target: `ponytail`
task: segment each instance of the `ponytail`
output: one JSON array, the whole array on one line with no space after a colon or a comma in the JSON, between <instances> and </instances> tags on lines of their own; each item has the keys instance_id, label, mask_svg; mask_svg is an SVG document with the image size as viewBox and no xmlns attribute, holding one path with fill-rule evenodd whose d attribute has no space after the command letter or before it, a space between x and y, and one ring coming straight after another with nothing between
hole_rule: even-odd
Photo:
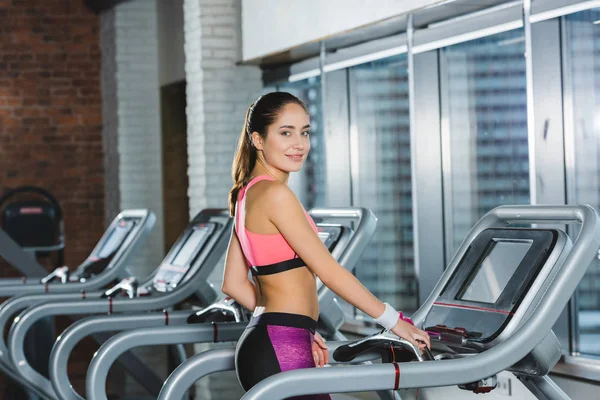
<instances>
[{"instance_id":1,"label":"ponytail","mask_svg":"<svg viewBox=\"0 0 600 400\"><path fill-rule=\"evenodd\" d=\"M252 132L257 132L264 140L267 135L267 129L276 119L279 114L286 104L294 103L300 105L309 114L307 109L303 102L292 94L285 92L272 92L259 97L254 103L249 106L238 143L237 149L232 166L232 171L233 185L229 193L229 211L232 218L235 214L235 208L239 191L243 187L247 184L257 161L257 150L253 145L251 139Z\"/></svg>"},{"instance_id":2,"label":"ponytail","mask_svg":"<svg viewBox=\"0 0 600 400\"><path fill-rule=\"evenodd\" d=\"M235 208L239 191L242 187L248 183L252 170L256 162L256 151L251 142L251 136L249 118L253 104L248 108L242 130L239 139L237 149L232 166L232 176L234 184L229 193L229 211L232 218L235 214Z\"/></svg>"}]
</instances>

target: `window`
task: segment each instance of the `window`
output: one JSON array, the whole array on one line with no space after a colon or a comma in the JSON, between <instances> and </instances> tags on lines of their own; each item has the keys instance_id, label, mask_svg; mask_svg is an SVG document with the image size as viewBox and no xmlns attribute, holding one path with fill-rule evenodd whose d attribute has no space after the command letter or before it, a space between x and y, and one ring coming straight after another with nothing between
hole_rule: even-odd
<instances>
[{"instance_id":1,"label":"window","mask_svg":"<svg viewBox=\"0 0 600 400\"><path fill-rule=\"evenodd\" d=\"M568 193L569 202L573 204L589 204L596 208L600 208L600 34L600 8L572 14L566 17L566 39L567 47L564 52L568 66L564 72L569 78L570 86L564 89L571 92L572 126L567 126L567 135L574 135L570 138L573 144L572 166L567 165ZM579 334L575 337L577 345L573 350L585 354L600 355L600 261L595 260L590 266L578 289L578 325L573 331Z\"/></svg>"},{"instance_id":2,"label":"window","mask_svg":"<svg viewBox=\"0 0 600 400\"><path fill-rule=\"evenodd\" d=\"M446 261L450 259L473 225L489 210L503 204L529 204L529 175L526 94L526 72L523 30L519 29L446 47L440 51L441 69L442 139Z\"/></svg>"},{"instance_id":3,"label":"window","mask_svg":"<svg viewBox=\"0 0 600 400\"><path fill-rule=\"evenodd\" d=\"M325 152L324 148L325 144L322 127L322 115L321 92L320 77L315 77L304 80L291 83L286 83L278 86L278 91L286 91L300 98L306 105L309 111L311 128L311 149L308 157L302 169L299 173L290 175L290 186L294 191L307 210L316 207L321 207L325 206L326 185L325 182Z\"/></svg>"},{"instance_id":4,"label":"window","mask_svg":"<svg viewBox=\"0 0 600 400\"><path fill-rule=\"evenodd\" d=\"M378 218L377 230L370 244L366 249L357 265L356 274L360 281L380 299L394 305L398 309L409 311L417 309L416 282L414 263L411 184L408 78L406 55L401 55L349 68L350 131L352 175L352 204L370 208Z\"/></svg>"}]
</instances>

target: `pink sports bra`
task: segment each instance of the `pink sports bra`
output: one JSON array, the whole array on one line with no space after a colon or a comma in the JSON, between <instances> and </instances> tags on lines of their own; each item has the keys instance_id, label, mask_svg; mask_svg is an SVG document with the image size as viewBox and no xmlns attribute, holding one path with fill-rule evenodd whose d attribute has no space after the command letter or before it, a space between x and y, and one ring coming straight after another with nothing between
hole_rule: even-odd
<instances>
[{"instance_id":1,"label":"pink sports bra","mask_svg":"<svg viewBox=\"0 0 600 400\"><path fill-rule=\"evenodd\" d=\"M245 203L247 191L256 183L263 180L267 180L274 181L275 179L269 176L262 175L254 178L244 187L239 191L238 195L235 222L235 229L243 252L247 262L252 271L253 275L265 275L272 274L304 266L306 265L303 260L299 257L280 233L274 234L261 234L249 231L245 226ZM318 231L316 226L309 214L305 211L308 219L314 231Z\"/></svg>"}]
</instances>

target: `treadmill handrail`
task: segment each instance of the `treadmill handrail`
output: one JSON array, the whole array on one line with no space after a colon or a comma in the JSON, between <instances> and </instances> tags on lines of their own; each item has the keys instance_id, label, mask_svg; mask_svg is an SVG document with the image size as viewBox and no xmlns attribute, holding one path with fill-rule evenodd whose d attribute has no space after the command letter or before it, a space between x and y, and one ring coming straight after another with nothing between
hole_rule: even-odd
<instances>
[{"instance_id":1,"label":"treadmill handrail","mask_svg":"<svg viewBox=\"0 0 600 400\"><path fill-rule=\"evenodd\" d=\"M230 371L235 369L235 348L209 350L194 355L176 368L168 377L161 390L157 400L162 400L173 399L180 400L184 398L184 394L193 386L195 382L203 377L213 373L225 371Z\"/></svg>"},{"instance_id":2,"label":"treadmill handrail","mask_svg":"<svg viewBox=\"0 0 600 400\"><path fill-rule=\"evenodd\" d=\"M377 218L370 209L362 207L345 207L343 208L315 208L310 210L309 213L312 217L323 218L329 220L334 220L339 219L346 220L350 219L354 220L357 224L353 234L353 244L346 247L338 259L338 263L345 267L348 265L354 265L358 260L369 243L369 240L359 240L365 236L372 237L377 225Z\"/></svg>"},{"instance_id":3,"label":"treadmill handrail","mask_svg":"<svg viewBox=\"0 0 600 400\"><path fill-rule=\"evenodd\" d=\"M505 206L493 210L485 215L466 238L470 238L479 229L503 223L580 222L582 226L571 250L555 278L541 298L537 311L530 316L526 323L520 325L510 338L490 349L466 358L400 364L381 364L370 366L351 366L340 368L290 371L274 375L260 382L243 396L243 400L278 399L306 394L372 390L401 389L462 384L481 380L505 370L527 355L547 334L552 328L600 247L600 218L592 207L586 206ZM420 309L431 305L431 301L436 289ZM461 248L471 241L466 239ZM396 386L396 375L401 378ZM422 317L417 321L422 322Z\"/></svg>"},{"instance_id":4,"label":"treadmill handrail","mask_svg":"<svg viewBox=\"0 0 600 400\"><path fill-rule=\"evenodd\" d=\"M84 300L65 302L61 301L49 302L47 296L44 303L37 302L25 309L15 320L10 329L8 337L8 349L9 363L16 371L20 373L26 383L31 384L28 380L32 376L36 381L40 374L32 368L25 356L24 346L26 334L37 321L46 317L61 315L74 315L111 313L145 311L166 309L185 300L195 294L200 280L204 279L205 273L198 273L183 282L176 290L155 296L141 297L130 299L100 299L101 294L95 298L88 297ZM202 216L223 216L225 221L222 231L216 236L210 239L213 244L212 249L202 261L208 265L216 265L219 261L226 248L231 231L232 221L229 217L224 217L224 210L210 209L201 211ZM27 296L23 296L21 301L27 301ZM4 310L3 308L0 312L0 322Z\"/></svg>"},{"instance_id":5,"label":"treadmill handrail","mask_svg":"<svg viewBox=\"0 0 600 400\"><path fill-rule=\"evenodd\" d=\"M31 377L30 382L35 382L35 386L47 393L55 396L63 400L85 400L74 389L69 380L67 372L67 366L71 353L79 342L90 335L101 332L114 332L132 329L137 329L164 326L178 326L185 325L187 319L190 315L190 311L169 312L171 313L162 312L87 317L71 325L60 335L52 349L49 367L50 381L44 377Z\"/></svg>"},{"instance_id":6,"label":"treadmill handrail","mask_svg":"<svg viewBox=\"0 0 600 400\"><path fill-rule=\"evenodd\" d=\"M81 299L82 295L81 293L65 293L61 294L27 294L14 296L4 302L0 308L0 328L3 332L6 330L6 326L13 322L13 316L19 312L33 305L49 301L60 301L69 302L79 300ZM11 363L8 353L8 345L4 338L4 335L0 335L0 361L8 365ZM93 297L100 297L102 292L93 292L86 295Z\"/></svg>"},{"instance_id":7,"label":"treadmill handrail","mask_svg":"<svg viewBox=\"0 0 600 400\"><path fill-rule=\"evenodd\" d=\"M106 379L111 366L123 353L135 347L146 346L206 342L211 342L215 340L219 342L235 341L239 338L246 327L247 322L237 323L230 322L219 324L200 324L195 326L136 329L119 333L103 344L96 353L89 366L86 378L86 399L91 400L107 400L106 391ZM215 332L219 333L215 339Z\"/></svg>"},{"instance_id":8,"label":"treadmill handrail","mask_svg":"<svg viewBox=\"0 0 600 400\"><path fill-rule=\"evenodd\" d=\"M235 349L217 349L215 350L210 350L194 355L180 365L172 372L164 383L159 396L156 400L178 400L182 399L184 394L193 386L195 382L203 378L212 373L235 370ZM379 359L381 355L377 352L371 352L367 351L356 357L351 363L360 363L373 361ZM338 362L333 358L333 354L336 349L341 346L350 343L349 341L341 341L337 342L327 342L329 357L328 364L337 364Z\"/></svg>"},{"instance_id":9,"label":"treadmill handrail","mask_svg":"<svg viewBox=\"0 0 600 400\"><path fill-rule=\"evenodd\" d=\"M141 218L139 226L133 229L137 230L129 234L117 252L103 272L88 279L84 282L52 283L42 284L37 281L31 280L31 283L10 285L0 285L0 296L12 296L24 294L49 293L69 293L85 291L94 291L108 285L117 279L123 272L131 256L151 231L156 221L156 217L152 211L145 209L132 209L130 210L123 210L113 221L107 230L123 218L130 218L137 217ZM91 253L93 253L97 251L100 244L99 242ZM46 270L43 276L49 275Z\"/></svg>"}]
</instances>

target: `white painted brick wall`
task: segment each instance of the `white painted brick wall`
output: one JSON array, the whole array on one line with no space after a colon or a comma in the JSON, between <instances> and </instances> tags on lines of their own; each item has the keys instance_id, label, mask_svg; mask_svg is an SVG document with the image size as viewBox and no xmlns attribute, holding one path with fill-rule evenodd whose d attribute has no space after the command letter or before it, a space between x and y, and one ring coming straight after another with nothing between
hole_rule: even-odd
<instances>
[{"instance_id":1,"label":"white painted brick wall","mask_svg":"<svg viewBox=\"0 0 600 400\"><path fill-rule=\"evenodd\" d=\"M190 214L192 216L205 207L227 207L227 194L231 184L231 164L247 106L260 94L262 85L259 68L253 67L240 67L235 64L241 58L240 15L241 5L239 0L185 0L184 5L184 25L186 60L189 180Z\"/></svg>"},{"instance_id":2,"label":"white painted brick wall","mask_svg":"<svg viewBox=\"0 0 600 400\"><path fill-rule=\"evenodd\" d=\"M118 125L119 139L118 147L120 163L120 203L122 208L150 208L156 214L157 222L143 250L136 253L131 262L131 269L137 276L145 277L157 267L164 256L162 174L160 104L158 74L157 18L156 1L135 0L119 4L114 10L115 51Z\"/></svg>"},{"instance_id":3,"label":"white painted brick wall","mask_svg":"<svg viewBox=\"0 0 600 400\"><path fill-rule=\"evenodd\" d=\"M155 1L135 0L120 4L102 15L101 39L103 54L103 116L107 177L106 182L107 218L114 218L114 209L135 208L150 208L156 215L157 219L153 231L142 247L132 257L129 268L137 276L143 279L159 265L164 256L162 163L158 50L157 35L157 9ZM139 355L161 375L166 377L165 348L137 348L135 353ZM147 393L127 375L125 393L131 397Z\"/></svg>"},{"instance_id":4,"label":"white painted brick wall","mask_svg":"<svg viewBox=\"0 0 600 400\"><path fill-rule=\"evenodd\" d=\"M118 144L119 140L118 129L118 119L116 69L116 41L114 25L115 17L114 9L103 14L101 21L101 30L100 34L102 57L102 72L101 76L102 94L103 138L105 182L105 226L109 225L112 220L120 211L119 170L119 161Z\"/></svg>"},{"instance_id":5,"label":"white painted brick wall","mask_svg":"<svg viewBox=\"0 0 600 400\"><path fill-rule=\"evenodd\" d=\"M257 67L235 66L241 58L241 0L184 0L184 20L187 92L189 182L190 216L207 207L227 207L228 192L232 185L231 166L238 139L242 128L247 107L262 91L261 72ZM197 398L216 400L240 398L243 392L234 373L222 373L200 381L196 389ZM212 345L197 345L196 352L215 347ZM232 345L223 343L219 347Z\"/></svg>"}]
</instances>

